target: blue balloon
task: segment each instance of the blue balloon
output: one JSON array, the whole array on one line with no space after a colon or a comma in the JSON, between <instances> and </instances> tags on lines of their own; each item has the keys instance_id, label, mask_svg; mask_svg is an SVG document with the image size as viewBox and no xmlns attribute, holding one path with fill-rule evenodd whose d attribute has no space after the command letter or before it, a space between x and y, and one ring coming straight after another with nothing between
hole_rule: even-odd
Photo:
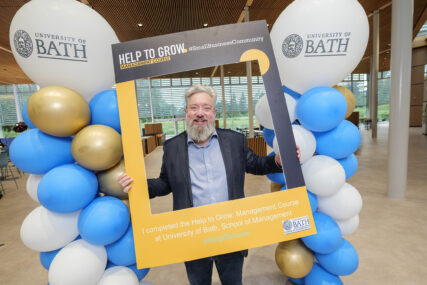
<instances>
[{"instance_id":1,"label":"blue balloon","mask_svg":"<svg viewBox=\"0 0 427 285\"><path fill-rule=\"evenodd\" d=\"M150 270L150 268L137 269L137 268L136 264L132 265L127 267L131 269L135 272L135 273L137 276L139 281L143 279L148 273Z\"/></svg>"},{"instance_id":2,"label":"blue balloon","mask_svg":"<svg viewBox=\"0 0 427 285\"><path fill-rule=\"evenodd\" d=\"M283 173L281 172L279 173L270 173L266 175L268 179L277 184L284 185L286 184L285 178Z\"/></svg>"},{"instance_id":3,"label":"blue balloon","mask_svg":"<svg viewBox=\"0 0 427 285\"><path fill-rule=\"evenodd\" d=\"M44 175L39 184L37 191L38 199L43 206L49 210L60 213L71 213L82 209L88 205L94 198L98 191L98 181L96 176L93 172L82 167L76 164L66 164L53 169Z\"/></svg>"},{"instance_id":4,"label":"blue balloon","mask_svg":"<svg viewBox=\"0 0 427 285\"><path fill-rule=\"evenodd\" d=\"M36 127L31 121L29 117L27 111L27 109L28 99L23 106L22 111L22 116L25 123L29 128L33 129L37 128Z\"/></svg>"},{"instance_id":5,"label":"blue balloon","mask_svg":"<svg viewBox=\"0 0 427 285\"><path fill-rule=\"evenodd\" d=\"M128 266L136 263L136 259L135 252L133 232L132 224L130 224L126 233L117 241L111 244L106 246L107 256L110 261L117 265L124 266Z\"/></svg>"},{"instance_id":6,"label":"blue balloon","mask_svg":"<svg viewBox=\"0 0 427 285\"><path fill-rule=\"evenodd\" d=\"M22 171L34 174L44 174L54 168L63 164L73 163L74 161L71 152L71 138L63 138L51 136L44 133L37 129L31 129L22 133L13 140L10 149L10 159Z\"/></svg>"},{"instance_id":7,"label":"blue balloon","mask_svg":"<svg viewBox=\"0 0 427 285\"><path fill-rule=\"evenodd\" d=\"M329 272L336 275L349 275L355 272L358 267L359 262L359 258L357 253L354 247L347 240L343 239L343 241L337 249L331 253L327 254L320 254L316 253L315 256L321 266Z\"/></svg>"},{"instance_id":8,"label":"blue balloon","mask_svg":"<svg viewBox=\"0 0 427 285\"><path fill-rule=\"evenodd\" d=\"M304 285L305 283L305 282L304 278L294 278L288 277L288 279L292 282L297 285Z\"/></svg>"},{"instance_id":9,"label":"blue balloon","mask_svg":"<svg viewBox=\"0 0 427 285\"><path fill-rule=\"evenodd\" d=\"M120 133L121 131L119 113L118 105L117 96L116 90L107 90L101 92L97 94L90 100L89 105L91 112L91 123L89 123L93 125L95 124L106 125L111 127Z\"/></svg>"},{"instance_id":10,"label":"blue balloon","mask_svg":"<svg viewBox=\"0 0 427 285\"><path fill-rule=\"evenodd\" d=\"M342 242L341 232L336 222L332 218L325 214L318 212L313 213L313 217L317 231L317 234L309 236L303 237L302 240L306 246L315 252L324 254L332 252L338 248Z\"/></svg>"},{"instance_id":11,"label":"blue balloon","mask_svg":"<svg viewBox=\"0 0 427 285\"><path fill-rule=\"evenodd\" d=\"M288 94L296 100L300 100L299 99L301 96L302 95L297 92L291 89L284 85L282 86L283 92L284 92Z\"/></svg>"},{"instance_id":12,"label":"blue balloon","mask_svg":"<svg viewBox=\"0 0 427 285\"><path fill-rule=\"evenodd\" d=\"M313 267L309 274L304 278L305 280L305 285L343 285L343 283L339 277L328 272L316 263L314 263Z\"/></svg>"},{"instance_id":13,"label":"blue balloon","mask_svg":"<svg viewBox=\"0 0 427 285\"><path fill-rule=\"evenodd\" d=\"M57 254L62 248L59 248L59 249L47 252L40 252L39 254L39 258L42 265L46 270L49 270L51 262L52 262L54 258Z\"/></svg>"},{"instance_id":14,"label":"blue balloon","mask_svg":"<svg viewBox=\"0 0 427 285\"><path fill-rule=\"evenodd\" d=\"M325 155L332 157L336 159L341 159L346 157L352 154L359 146L361 142L361 136L359 131L357 127L352 123L348 121L344 120L335 128L329 131L325 132L313 132L316 139L316 151L318 154Z\"/></svg>"},{"instance_id":15,"label":"blue balloon","mask_svg":"<svg viewBox=\"0 0 427 285\"><path fill-rule=\"evenodd\" d=\"M354 175L358 168L358 161L355 155L353 154L350 155L344 158L340 159L337 160L345 170L346 179L348 179Z\"/></svg>"},{"instance_id":16,"label":"blue balloon","mask_svg":"<svg viewBox=\"0 0 427 285\"><path fill-rule=\"evenodd\" d=\"M322 86L313 88L304 93L304 94L298 101L296 111L297 118L304 127L312 131L323 132L333 129L343 120L344 120L347 109L347 103L344 96L336 89L329 87Z\"/></svg>"},{"instance_id":17,"label":"blue balloon","mask_svg":"<svg viewBox=\"0 0 427 285\"><path fill-rule=\"evenodd\" d=\"M307 192L308 196L311 209L311 210L313 213L317 211L318 205L318 200L316 195L311 192L307 190Z\"/></svg>"},{"instance_id":18,"label":"blue balloon","mask_svg":"<svg viewBox=\"0 0 427 285\"><path fill-rule=\"evenodd\" d=\"M275 134L274 130L269 129L264 127L263 130L263 135L264 139L268 146L273 147L273 142L275 135Z\"/></svg>"},{"instance_id":19,"label":"blue balloon","mask_svg":"<svg viewBox=\"0 0 427 285\"><path fill-rule=\"evenodd\" d=\"M115 197L105 196L94 200L80 213L78 221L78 230L83 239L95 245L105 245L110 244L120 239L126 231L129 225L130 219L129 211L125 203Z\"/></svg>"}]
</instances>

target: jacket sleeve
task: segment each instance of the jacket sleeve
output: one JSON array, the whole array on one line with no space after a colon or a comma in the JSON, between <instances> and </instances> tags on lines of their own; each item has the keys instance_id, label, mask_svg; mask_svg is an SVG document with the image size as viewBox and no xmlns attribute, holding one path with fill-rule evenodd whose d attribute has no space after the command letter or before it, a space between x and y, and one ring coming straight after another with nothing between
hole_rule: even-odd
<instances>
[{"instance_id":1,"label":"jacket sleeve","mask_svg":"<svg viewBox=\"0 0 427 285\"><path fill-rule=\"evenodd\" d=\"M243 136L244 142L244 154L246 158L246 167L245 171L252 174L257 175L265 175L271 173L275 173L282 172L282 168L281 168L276 164L274 156L268 156L258 157L247 145L246 140Z\"/></svg>"},{"instance_id":2,"label":"jacket sleeve","mask_svg":"<svg viewBox=\"0 0 427 285\"><path fill-rule=\"evenodd\" d=\"M166 152L164 152L162 162L161 172L159 177L154 179L149 179L147 180L150 199L155 197L158 196L164 196L172 192L171 191L171 190L166 169Z\"/></svg>"}]
</instances>

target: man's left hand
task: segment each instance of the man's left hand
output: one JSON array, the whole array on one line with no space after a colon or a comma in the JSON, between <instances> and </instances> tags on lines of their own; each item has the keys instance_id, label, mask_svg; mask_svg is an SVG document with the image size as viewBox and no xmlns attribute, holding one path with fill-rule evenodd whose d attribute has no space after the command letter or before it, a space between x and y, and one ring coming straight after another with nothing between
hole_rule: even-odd
<instances>
[{"instance_id":1,"label":"man's left hand","mask_svg":"<svg viewBox=\"0 0 427 285\"><path fill-rule=\"evenodd\" d=\"M282 163L281 161L280 154L276 153L278 154L275 154L275 160L277 164L281 167L282 167ZM299 146L296 146L296 152L298 160L300 161L301 156L300 151L300 150Z\"/></svg>"}]
</instances>

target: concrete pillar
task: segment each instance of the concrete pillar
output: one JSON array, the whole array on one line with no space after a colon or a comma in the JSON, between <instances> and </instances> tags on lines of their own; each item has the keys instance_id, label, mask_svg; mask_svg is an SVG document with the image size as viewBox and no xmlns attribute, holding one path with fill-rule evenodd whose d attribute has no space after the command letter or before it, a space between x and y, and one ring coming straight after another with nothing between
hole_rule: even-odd
<instances>
[{"instance_id":1,"label":"concrete pillar","mask_svg":"<svg viewBox=\"0 0 427 285\"><path fill-rule=\"evenodd\" d=\"M379 61L379 10L375 10L373 14L373 47L371 60L370 79L371 79L370 84L370 117L372 121L371 124L372 130L371 134L373 139L377 139L377 121L378 113L377 115L378 107L378 83Z\"/></svg>"},{"instance_id":2,"label":"concrete pillar","mask_svg":"<svg viewBox=\"0 0 427 285\"><path fill-rule=\"evenodd\" d=\"M152 123L154 123L154 115L153 104L152 97L151 82L151 78L148 78L149 95L150 101L150 108Z\"/></svg>"},{"instance_id":3,"label":"concrete pillar","mask_svg":"<svg viewBox=\"0 0 427 285\"><path fill-rule=\"evenodd\" d=\"M411 70L412 33L413 17L413 0L392 0L392 24L391 47L391 84L390 89L391 93L390 98L390 121L388 143L388 175L387 179L388 183L388 197L398 199L404 199L406 190L407 178L408 148L409 120L410 96Z\"/></svg>"}]
</instances>

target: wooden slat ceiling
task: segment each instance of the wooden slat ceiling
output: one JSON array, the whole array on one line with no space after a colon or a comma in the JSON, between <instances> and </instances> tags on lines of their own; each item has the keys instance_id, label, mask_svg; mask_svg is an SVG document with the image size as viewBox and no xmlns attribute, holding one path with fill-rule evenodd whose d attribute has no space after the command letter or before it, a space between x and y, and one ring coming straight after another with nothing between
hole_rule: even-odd
<instances>
[{"instance_id":1,"label":"wooden slat ceiling","mask_svg":"<svg viewBox=\"0 0 427 285\"><path fill-rule=\"evenodd\" d=\"M109 22L121 41L125 41L183 31L202 28L204 23L213 26L235 23L242 20L242 12L245 6L249 6L250 20L266 20L270 29L281 12L293 1L290 0L161 0L80 0L89 5L98 12ZM10 50L9 39L9 29L11 20L18 9L29 0L0 0L0 84L31 83L16 63ZM359 0L369 17L370 31L371 36L363 59L354 72L359 73L369 73L369 58L372 53L372 12L380 8L380 61L379 66L380 70L390 70L391 16L391 0ZM414 36L427 19L427 0L414 0ZM231 75L242 76L246 75L245 63L225 66L225 75ZM196 71L181 73L174 76L211 76L214 67ZM253 75L259 74L258 66L253 62ZM137 23L142 23L143 27L138 27ZM219 68L214 75L219 75Z\"/></svg>"}]
</instances>

